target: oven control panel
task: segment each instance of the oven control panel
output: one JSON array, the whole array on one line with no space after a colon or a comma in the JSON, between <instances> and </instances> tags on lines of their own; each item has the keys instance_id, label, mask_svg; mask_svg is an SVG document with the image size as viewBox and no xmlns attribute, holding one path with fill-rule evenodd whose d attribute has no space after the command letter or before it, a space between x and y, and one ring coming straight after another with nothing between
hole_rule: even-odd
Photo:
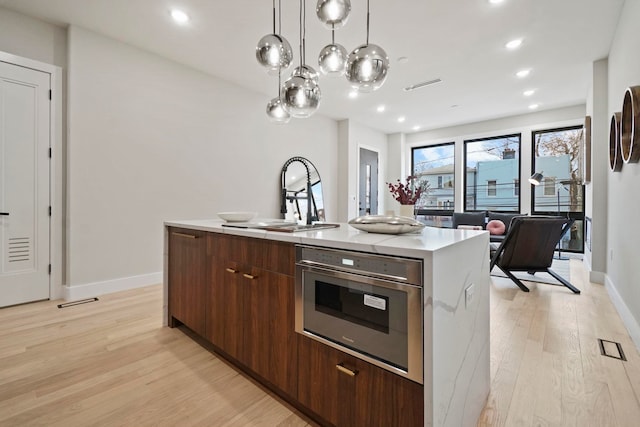
<instances>
[{"instance_id":1,"label":"oven control panel","mask_svg":"<svg viewBox=\"0 0 640 427\"><path fill-rule=\"evenodd\" d=\"M422 286L422 260L388 256L375 254L298 245L296 249L296 264L311 265L365 275L370 275L405 283Z\"/></svg>"}]
</instances>

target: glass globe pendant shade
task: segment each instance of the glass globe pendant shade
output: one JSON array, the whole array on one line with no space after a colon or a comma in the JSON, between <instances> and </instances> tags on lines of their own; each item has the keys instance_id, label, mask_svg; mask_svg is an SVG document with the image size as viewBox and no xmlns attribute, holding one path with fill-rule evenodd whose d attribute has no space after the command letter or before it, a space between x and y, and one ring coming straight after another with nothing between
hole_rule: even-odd
<instances>
[{"instance_id":1,"label":"glass globe pendant shade","mask_svg":"<svg viewBox=\"0 0 640 427\"><path fill-rule=\"evenodd\" d=\"M317 84L318 83L319 75L317 71L313 68L305 64L297 67L292 71L292 76L299 76L311 80Z\"/></svg>"},{"instance_id":2,"label":"glass globe pendant shade","mask_svg":"<svg viewBox=\"0 0 640 427\"><path fill-rule=\"evenodd\" d=\"M318 62L320 70L324 75L333 76L341 76L345 74L348 55L346 49L342 46L338 44L329 44L320 51Z\"/></svg>"},{"instance_id":3,"label":"glass globe pendant shade","mask_svg":"<svg viewBox=\"0 0 640 427\"><path fill-rule=\"evenodd\" d=\"M267 115L269 118L270 122L278 124L285 124L290 121L291 115L285 109L280 97L276 97L271 100L267 105L266 110Z\"/></svg>"},{"instance_id":4,"label":"glass globe pendant shade","mask_svg":"<svg viewBox=\"0 0 640 427\"><path fill-rule=\"evenodd\" d=\"M330 29L339 28L346 24L351 8L351 4L350 0L318 0L316 10L317 15L320 21L326 25Z\"/></svg>"},{"instance_id":5,"label":"glass globe pendant shade","mask_svg":"<svg viewBox=\"0 0 640 427\"><path fill-rule=\"evenodd\" d=\"M265 67L269 71L276 71L279 69L285 69L289 67L293 58L293 52L290 44L285 38L277 34L268 34L260 39L256 47L256 58L259 64Z\"/></svg>"},{"instance_id":6,"label":"glass globe pendant shade","mask_svg":"<svg viewBox=\"0 0 640 427\"><path fill-rule=\"evenodd\" d=\"M321 96L320 88L315 80L310 78L306 78L301 75L295 74L285 81L281 89L280 98L281 98L285 109L292 117L299 118L306 118L310 116L317 110Z\"/></svg>"},{"instance_id":7,"label":"glass globe pendant shade","mask_svg":"<svg viewBox=\"0 0 640 427\"><path fill-rule=\"evenodd\" d=\"M349 54L347 61L345 73L347 79L355 89L361 92L370 92L379 89L383 84L387 76L389 65L389 59L386 53L380 46L373 44L366 44L358 47Z\"/></svg>"}]
</instances>

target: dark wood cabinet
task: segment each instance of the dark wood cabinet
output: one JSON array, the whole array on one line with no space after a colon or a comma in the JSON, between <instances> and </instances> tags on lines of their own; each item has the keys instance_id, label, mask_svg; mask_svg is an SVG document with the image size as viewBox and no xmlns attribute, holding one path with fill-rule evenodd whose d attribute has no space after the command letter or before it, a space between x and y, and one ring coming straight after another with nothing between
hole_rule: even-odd
<instances>
[{"instance_id":1,"label":"dark wood cabinet","mask_svg":"<svg viewBox=\"0 0 640 427\"><path fill-rule=\"evenodd\" d=\"M213 278L210 289L207 317L208 339L226 353L287 394L295 396L297 388L297 338L294 328L294 279L293 275L294 251L292 244L231 236L214 236L212 264L211 269ZM264 261L274 254L279 254L278 262L269 265Z\"/></svg>"},{"instance_id":2,"label":"dark wood cabinet","mask_svg":"<svg viewBox=\"0 0 640 427\"><path fill-rule=\"evenodd\" d=\"M168 316L170 326L176 326L178 322L183 324L203 337L205 333L205 308L208 280L208 273L206 232L170 227L168 231Z\"/></svg>"},{"instance_id":3,"label":"dark wood cabinet","mask_svg":"<svg viewBox=\"0 0 640 427\"><path fill-rule=\"evenodd\" d=\"M323 424L339 426L423 426L423 389L421 385L295 332L295 246L291 243L168 227L168 310L170 327L182 323L214 345L215 349L255 376L269 387L297 403Z\"/></svg>"},{"instance_id":4,"label":"dark wood cabinet","mask_svg":"<svg viewBox=\"0 0 640 427\"><path fill-rule=\"evenodd\" d=\"M406 379L359 359L306 337L300 337L298 341L299 345L299 364L298 401L323 419L325 423L337 426L422 426L424 421L424 397L422 385Z\"/></svg>"}]
</instances>

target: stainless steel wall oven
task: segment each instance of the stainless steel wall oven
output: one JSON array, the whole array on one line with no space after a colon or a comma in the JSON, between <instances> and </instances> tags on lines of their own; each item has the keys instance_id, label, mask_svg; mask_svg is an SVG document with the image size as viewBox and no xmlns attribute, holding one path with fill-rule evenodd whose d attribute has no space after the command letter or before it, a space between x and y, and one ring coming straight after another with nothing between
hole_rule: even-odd
<instances>
[{"instance_id":1,"label":"stainless steel wall oven","mask_svg":"<svg viewBox=\"0 0 640 427\"><path fill-rule=\"evenodd\" d=\"M331 346L419 383L423 383L423 323L422 260L387 256L351 251L296 245L296 331Z\"/></svg>"}]
</instances>

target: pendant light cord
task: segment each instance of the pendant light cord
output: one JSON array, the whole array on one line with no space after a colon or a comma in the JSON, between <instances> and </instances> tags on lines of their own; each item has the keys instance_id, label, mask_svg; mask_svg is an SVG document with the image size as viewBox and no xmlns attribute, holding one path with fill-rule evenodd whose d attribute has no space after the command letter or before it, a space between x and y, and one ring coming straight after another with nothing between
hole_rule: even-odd
<instances>
[{"instance_id":1,"label":"pendant light cord","mask_svg":"<svg viewBox=\"0 0 640 427\"><path fill-rule=\"evenodd\" d=\"M278 0L278 35L281 35L281 0Z\"/></svg>"},{"instance_id":2,"label":"pendant light cord","mask_svg":"<svg viewBox=\"0 0 640 427\"><path fill-rule=\"evenodd\" d=\"M276 34L276 15L275 0L273 0L273 34Z\"/></svg>"},{"instance_id":3,"label":"pendant light cord","mask_svg":"<svg viewBox=\"0 0 640 427\"><path fill-rule=\"evenodd\" d=\"M303 0L300 0L300 14L299 19L300 25L299 32L300 42L299 46L300 60L300 67L302 67L303 63L303 29L302 31L303 19L302 17L303 13Z\"/></svg>"},{"instance_id":4,"label":"pendant light cord","mask_svg":"<svg viewBox=\"0 0 640 427\"><path fill-rule=\"evenodd\" d=\"M367 0L367 29L366 42L367 46L369 43L369 36L370 18L370 14L369 10L370 8L369 4L370 2L371 1Z\"/></svg>"},{"instance_id":5,"label":"pendant light cord","mask_svg":"<svg viewBox=\"0 0 640 427\"><path fill-rule=\"evenodd\" d=\"M332 23L332 28L331 32L332 36L332 45L335 45L335 25L336 24Z\"/></svg>"},{"instance_id":6,"label":"pendant light cord","mask_svg":"<svg viewBox=\"0 0 640 427\"><path fill-rule=\"evenodd\" d=\"M302 65L305 65L306 61L306 2L303 0L302 3L303 4L302 25L303 30L302 35Z\"/></svg>"}]
</instances>

